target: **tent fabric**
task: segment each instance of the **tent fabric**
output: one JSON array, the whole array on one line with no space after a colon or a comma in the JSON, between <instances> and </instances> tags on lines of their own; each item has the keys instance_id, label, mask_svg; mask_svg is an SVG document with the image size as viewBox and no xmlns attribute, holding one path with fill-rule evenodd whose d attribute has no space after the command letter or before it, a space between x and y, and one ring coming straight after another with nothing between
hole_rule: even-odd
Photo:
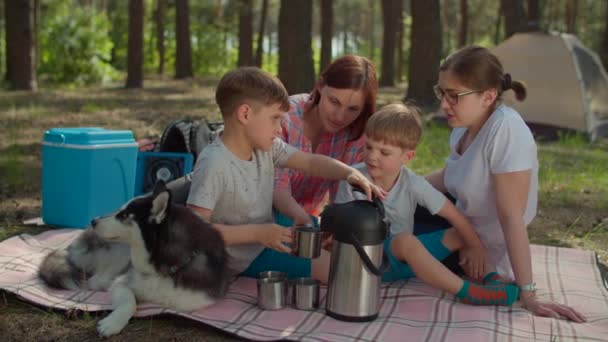
<instances>
[{"instance_id":1,"label":"tent fabric","mask_svg":"<svg viewBox=\"0 0 608 342\"><path fill-rule=\"evenodd\" d=\"M552 126L587 133L592 140L608 136L608 77L597 54L585 47L578 38L570 34L535 32L515 34L492 50L500 59L506 72L510 73L514 80L522 80L526 85L529 94L524 102L516 101L512 92L505 93L504 102L518 110L527 123Z\"/></svg>"}]
</instances>

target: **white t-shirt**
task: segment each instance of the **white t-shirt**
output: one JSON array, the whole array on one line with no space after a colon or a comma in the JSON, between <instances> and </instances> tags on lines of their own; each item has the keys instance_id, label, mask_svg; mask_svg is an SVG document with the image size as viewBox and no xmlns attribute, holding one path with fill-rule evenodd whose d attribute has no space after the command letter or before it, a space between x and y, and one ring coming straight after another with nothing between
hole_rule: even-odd
<instances>
[{"instance_id":1,"label":"white t-shirt","mask_svg":"<svg viewBox=\"0 0 608 342\"><path fill-rule=\"evenodd\" d=\"M391 234L393 235L404 232L413 233L414 215L417 205L420 204L429 210L432 214L436 214L445 204L446 198L442 193L438 191L422 177L417 175L403 165L397 180L383 201L386 218L391 225ZM352 187L347 181L341 181L336 196L335 203L343 203L358 199L367 199L366 195L360 192L353 192ZM360 163L352 166L369 179L371 179L364 163Z\"/></svg>"},{"instance_id":2,"label":"white t-shirt","mask_svg":"<svg viewBox=\"0 0 608 342\"><path fill-rule=\"evenodd\" d=\"M501 104L490 116L473 141L461 156L456 150L456 146L466 132L466 128L456 128L451 132L450 143L451 152L446 161L444 180L446 188L457 200L456 205L472 223L487 250L490 261L497 267L497 271L501 276L514 279L513 273L507 251L502 228L498 218L495 194L495 187L492 180L492 175L527 170L532 170L527 205L524 216L524 221L527 226L536 216L538 183L538 165L536 144L529 129L519 114L514 109Z\"/></svg>"},{"instance_id":3,"label":"white t-shirt","mask_svg":"<svg viewBox=\"0 0 608 342\"><path fill-rule=\"evenodd\" d=\"M213 211L210 220L213 223L232 225L273 223L272 202L274 176L274 166L282 167L297 149L285 143L280 139L274 139L274 143L271 151L254 150L251 160L247 161L238 158L224 145L221 139L217 138L213 143L209 145L202 151L197 160L192 177L192 183L187 203ZM261 244L241 244L227 246L227 250L231 257L229 266L236 271L243 272L264 248Z\"/></svg>"}]
</instances>

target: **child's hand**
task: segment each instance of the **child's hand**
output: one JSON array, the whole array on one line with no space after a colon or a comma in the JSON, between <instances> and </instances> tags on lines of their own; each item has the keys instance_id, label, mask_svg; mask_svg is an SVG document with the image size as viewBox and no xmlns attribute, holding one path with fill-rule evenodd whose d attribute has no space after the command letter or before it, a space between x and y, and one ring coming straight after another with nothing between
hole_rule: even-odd
<instances>
[{"instance_id":1,"label":"child's hand","mask_svg":"<svg viewBox=\"0 0 608 342\"><path fill-rule=\"evenodd\" d=\"M293 243L293 230L290 228L283 227L276 224L265 224L260 226L257 232L257 241L261 244L265 246L273 249L277 251L287 253L291 253L291 248L285 245L285 243Z\"/></svg>"},{"instance_id":2,"label":"child's hand","mask_svg":"<svg viewBox=\"0 0 608 342\"><path fill-rule=\"evenodd\" d=\"M312 219L308 214L304 212L304 214L302 215L297 216L293 218L293 226L302 226L307 225L314 226Z\"/></svg>"},{"instance_id":3,"label":"child's hand","mask_svg":"<svg viewBox=\"0 0 608 342\"><path fill-rule=\"evenodd\" d=\"M332 234L327 232L323 232L322 237L321 247L326 250L326 251L331 252L333 244L333 236Z\"/></svg>"},{"instance_id":4,"label":"child's hand","mask_svg":"<svg viewBox=\"0 0 608 342\"><path fill-rule=\"evenodd\" d=\"M381 199L382 199L386 196L386 192L382 189L369 181L362 173L357 170L353 168L352 171L347 178L347 182L352 185L360 187L364 191L367 196L368 200L372 200L372 193Z\"/></svg>"},{"instance_id":5,"label":"child's hand","mask_svg":"<svg viewBox=\"0 0 608 342\"><path fill-rule=\"evenodd\" d=\"M466 247L459 251L460 259L459 263L463 268L467 276L477 280L481 279L491 270L486 270L487 262L487 258L485 250L483 246L475 246L471 247Z\"/></svg>"}]
</instances>

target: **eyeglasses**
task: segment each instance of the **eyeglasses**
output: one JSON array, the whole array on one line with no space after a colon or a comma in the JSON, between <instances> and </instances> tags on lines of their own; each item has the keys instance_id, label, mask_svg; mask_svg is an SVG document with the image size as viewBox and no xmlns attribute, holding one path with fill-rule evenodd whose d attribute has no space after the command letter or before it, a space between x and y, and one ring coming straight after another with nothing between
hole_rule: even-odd
<instances>
[{"instance_id":1,"label":"eyeglasses","mask_svg":"<svg viewBox=\"0 0 608 342\"><path fill-rule=\"evenodd\" d=\"M458 93L452 93L444 91L443 89L438 86L440 85L434 85L433 88L435 95L439 101L442 101L445 95L445 97L447 102L451 105L456 105L458 102L460 97L463 96L483 91L481 90L474 90L466 91Z\"/></svg>"}]
</instances>

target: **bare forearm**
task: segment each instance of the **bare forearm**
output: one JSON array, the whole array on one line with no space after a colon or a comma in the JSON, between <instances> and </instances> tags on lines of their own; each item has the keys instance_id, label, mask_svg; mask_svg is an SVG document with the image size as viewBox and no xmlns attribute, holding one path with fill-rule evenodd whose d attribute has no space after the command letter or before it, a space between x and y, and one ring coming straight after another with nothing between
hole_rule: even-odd
<instances>
[{"instance_id":1,"label":"bare forearm","mask_svg":"<svg viewBox=\"0 0 608 342\"><path fill-rule=\"evenodd\" d=\"M474 247L481 246L482 243L470 222L448 199L438 214L448 220L453 226L462 238L466 246L470 247Z\"/></svg>"},{"instance_id":2,"label":"bare forearm","mask_svg":"<svg viewBox=\"0 0 608 342\"><path fill-rule=\"evenodd\" d=\"M339 180L345 179L352 173L353 169L347 165L335 159L323 155L315 154L302 154L294 158L295 163L292 165L288 165L288 167L292 167L300 170L312 176L321 177L326 179ZM289 160L288 163L293 161Z\"/></svg>"},{"instance_id":3,"label":"bare forearm","mask_svg":"<svg viewBox=\"0 0 608 342\"><path fill-rule=\"evenodd\" d=\"M526 228L524 223L523 218L500 219L503 228L504 236L509 257L514 273L516 282L518 285L522 285L531 283L533 279L529 241Z\"/></svg>"},{"instance_id":4,"label":"bare forearm","mask_svg":"<svg viewBox=\"0 0 608 342\"><path fill-rule=\"evenodd\" d=\"M226 245L235 245L253 243L258 243L257 231L258 231L259 226L254 224L238 225L226 225L222 224L212 223L212 226L219 231L225 241Z\"/></svg>"},{"instance_id":5,"label":"bare forearm","mask_svg":"<svg viewBox=\"0 0 608 342\"><path fill-rule=\"evenodd\" d=\"M425 178L434 188L443 193L447 193L447 190L444 183L444 176L445 168L441 168L443 169L437 170L427 175Z\"/></svg>"},{"instance_id":6,"label":"bare forearm","mask_svg":"<svg viewBox=\"0 0 608 342\"><path fill-rule=\"evenodd\" d=\"M282 214L290 218L294 219L297 217L307 217L308 215L300 205L296 201L291 194L284 190L277 189L273 193L273 204L274 208L278 210Z\"/></svg>"}]
</instances>

